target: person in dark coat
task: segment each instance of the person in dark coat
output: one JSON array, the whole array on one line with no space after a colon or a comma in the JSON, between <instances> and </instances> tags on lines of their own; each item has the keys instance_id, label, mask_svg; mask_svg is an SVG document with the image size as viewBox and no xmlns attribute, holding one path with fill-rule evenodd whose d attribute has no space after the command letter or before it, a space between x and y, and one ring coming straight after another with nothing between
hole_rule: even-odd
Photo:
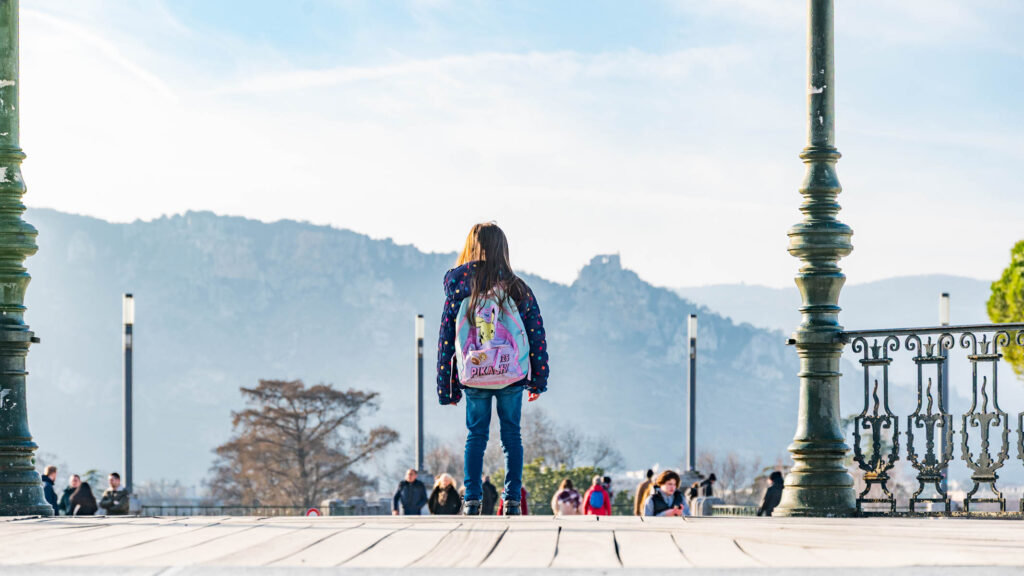
<instances>
[{"instance_id":1,"label":"person in dark coat","mask_svg":"<svg viewBox=\"0 0 1024 576\"><path fill-rule=\"evenodd\" d=\"M461 512L462 504L462 500L455 486L455 481L451 475L444 473L439 476L428 501L428 509L432 515L457 515Z\"/></svg>"},{"instance_id":2,"label":"person in dark coat","mask_svg":"<svg viewBox=\"0 0 1024 576\"><path fill-rule=\"evenodd\" d=\"M65 487L58 504L59 511L64 515L72 516L73 512L70 503L70 499L75 490L80 486L81 482L80 476L76 474L72 474L69 478L69 484Z\"/></svg>"},{"instance_id":3,"label":"person in dark coat","mask_svg":"<svg viewBox=\"0 0 1024 576\"><path fill-rule=\"evenodd\" d=\"M490 481L490 477L486 475L483 479L482 488L482 492L481 515L494 515L496 511L496 504L498 500L498 493L496 488Z\"/></svg>"},{"instance_id":4,"label":"person in dark coat","mask_svg":"<svg viewBox=\"0 0 1024 576\"><path fill-rule=\"evenodd\" d=\"M417 472L410 468L406 473L405 479L400 483L396 492L392 500L392 515L420 515L423 508L428 502L426 490L422 482L417 479Z\"/></svg>"},{"instance_id":5,"label":"person in dark coat","mask_svg":"<svg viewBox=\"0 0 1024 576\"><path fill-rule=\"evenodd\" d=\"M59 512L58 500L54 488L54 484L57 474L57 467L52 465L47 465L42 476L44 499L53 509L55 517Z\"/></svg>"},{"instance_id":6,"label":"person in dark coat","mask_svg":"<svg viewBox=\"0 0 1024 576\"><path fill-rule=\"evenodd\" d=\"M72 494L69 501L71 515L78 516L86 516L93 515L97 512L98 508L96 500L88 483L83 481L79 486Z\"/></svg>"},{"instance_id":7,"label":"person in dark coat","mask_svg":"<svg viewBox=\"0 0 1024 576\"><path fill-rule=\"evenodd\" d=\"M757 511L757 516L771 516L774 509L779 503L782 496L784 485L784 480L780 471L773 471L769 478L770 484L766 490L761 505Z\"/></svg>"},{"instance_id":8,"label":"person in dark coat","mask_svg":"<svg viewBox=\"0 0 1024 576\"><path fill-rule=\"evenodd\" d=\"M717 479L714 473L711 473L708 478L700 482L700 486L702 490L702 496L706 497L710 497L714 496L713 490L713 486Z\"/></svg>"}]
</instances>

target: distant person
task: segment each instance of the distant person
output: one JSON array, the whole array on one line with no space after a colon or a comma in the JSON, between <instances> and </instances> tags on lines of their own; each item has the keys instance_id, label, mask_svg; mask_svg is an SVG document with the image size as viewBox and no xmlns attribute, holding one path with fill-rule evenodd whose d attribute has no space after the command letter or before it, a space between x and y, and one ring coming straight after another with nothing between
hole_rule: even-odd
<instances>
[{"instance_id":1,"label":"distant person","mask_svg":"<svg viewBox=\"0 0 1024 576\"><path fill-rule=\"evenodd\" d=\"M706 497L710 497L714 496L714 490L713 486L717 479L714 473L711 473L706 479L700 482L700 486L702 490L702 496Z\"/></svg>"},{"instance_id":2,"label":"distant person","mask_svg":"<svg viewBox=\"0 0 1024 576\"><path fill-rule=\"evenodd\" d=\"M634 515L640 516L643 510L643 506L648 495L647 492L652 484L652 480L654 473L652 469L648 469L646 472L646 479L638 485L636 491L634 501Z\"/></svg>"},{"instance_id":3,"label":"distant person","mask_svg":"<svg viewBox=\"0 0 1024 576\"><path fill-rule=\"evenodd\" d=\"M548 388L548 353L542 317L535 296L527 284L514 273L510 263L508 241L502 230L492 222L473 226L453 269L446 274L444 281L445 300L438 341L437 388L440 405L457 405L465 390L467 436L465 454L465 515L479 515L482 510L482 474L484 453L487 446L493 403L500 421L500 436L505 458L505 481L502 496L504 514L519 515L521 511L523 452L520 426L523 390L528 392L529 401L533 402Z\"/></svg>"},{"instance_id":4,"label":"distant person","mask_svg":"<svg viewBox=\"0 0 1024 576\"><path fill-rule=\"evenodd\" d=\"M72 474L69 478L68 486L65 487L59 502L58 506L61 513L68 516L74 515L70 503L71 496L81 483L80 475L76 474Z\"/></svg>"},{"instance_id":5,"label":"distant person","mask_svg":"<svg viewBox=\"0 0 1024 576\"><path fill-rule=\"evenodd\" d=\"M422 508L428 503L428 499L424 485L417 477L417 472L413 469L408 469L404 480L400 482L398 487L392 499L392 515L421 515Z\"/></svg>"},{"instance_id":6,"label":"distant person","mask_svg":"<svg viewBox=\"0 0 1024 576\"><path fill-rule=\"evenodd\" d=\"M520 490L520 506L516 514L505 514L504 500L499 500L498 503L497 516L510 515L529 515L528 496L529 494L524 485Z\"/></svg>"},{"instance_id":7,"label":"distant person","mask_svg":"<svg viewBox=\"0 0 1024 576\"><path fill-rule=\"evenodd\" d=\"M482 486L481 515L495 515L496 511L496 505L499 498L497 490L490 480L490 476L484 476Z\"/></svg>"},{"instance_id":8,"label":"distant person","mask_svg":"<svg viewBox=\"0 0 1024 576\"><path fill-rule=\"evenodd\" d=\"M462 508L462 499L459 494L453 477L447 473L443 473L438 477L428 501L428 509L432 515L456 515L460 513Z\"/></svg>"},{"instance_id":9,"label":"distant person","mask_svg":"<svg viewBox=\"0 0 1024 576\"><path fill-rule=\"evenodd\" d=\"M48 504L52 507L55 516L59 514L59 502L54 488L54 484L57 474L57 467L53 465L49 465L44 468L44 473L41 478L43 485L44 498Z\"/></svg>"},{"instance_id":10,"label":"distant person","mask_svg":"<svg viewBox=\"0 0 1024 576\"><path fill-rule=\"evenodd\" d=\"M612 487L612 478L609 476L604 476L602 479L602 485L608 493L609 500L614 503L614 497L615 493Z\"/></svg>"},{"instance_id":11,"label":"distant person","mask_svg":"<svg viewBox=\"0 0 1024 576\"><path fill-rule=\"evenodd\" d=\"M577 490L575 490L571 479L565 478L560 485L553 496L551 505L553 513L560 516L579 515L583 514L583 501L582 497Z\"/></svg>"},{"instance_id":12,"label":"distant person","mask_svg":"<svg viewBox=\"0 0 1024 576\"><path fill-rule=\"evenodd\" d=\"M130 496L126 489L121 487L121 480L120 476L117 472L113 472L108 476L109 487L103 494L98 506L105 510L107 515L125 515L129 513L129 500Z\"/></svg>"},{"instance_id":13,"label":"distant person","mask_svg":"<svg viewBox=\"0 0 1024 576\"><path fill-rule=\"evenodd\" d=\"M81 481L69 498L69 503L70 515L75 516L88 516L95 515L98 509L96 500L88 482Z\"/></svg>"},{"instance_id":14,"label":"distant person","mask_svg":"<svg viewBox=\"0 0 1024 576\"><path fill-rule=\"evenodd\" d=\"M773 510L780 503L784 487L784 480L781 471L773 471L770 475L769 479L770 483L765 492L761 505L757 511L757 516L772 516Z\"/></svg>"},{"instance_id":15,"label":"distant person","mask_svg":"<svg viewBox=\"0 0 1024 576\"><path fill-rule=\"evenodd\" d=\"M656 479L650 494L644 504L643 516L650 517L671 517L689 515L688 508L682 491L678 489L680 478L678 474L671 470L664 470Z\"/></svg>"},{"instance_id":16,"label":"distant person","mask_svg":"<svg viewBox=\"0 0 1024 576\"><path fill-rule=\"evenodd\" d=\"M611 499L609 494L602 484L603 480L602 476L593 476L592 485L586 492L583 498L584 504L584 514L588 515L611 516Z\"/></svg>"}]
</instances>

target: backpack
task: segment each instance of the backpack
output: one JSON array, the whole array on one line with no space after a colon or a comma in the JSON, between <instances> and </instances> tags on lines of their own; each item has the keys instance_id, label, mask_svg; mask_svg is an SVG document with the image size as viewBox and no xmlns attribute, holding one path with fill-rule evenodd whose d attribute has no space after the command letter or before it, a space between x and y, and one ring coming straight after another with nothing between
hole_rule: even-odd
<instances>
[{"instance_id":1,"label":"backpack","mask_svg":"<svg viewBox=\"0 0 1024 576\"><path fill-rule=\"evenodd\" d=\"M456 331L456 358L459 379L463 386L488 389L500 389L530 377L530 348L523 322L514 302L509 297L505 306L498 305L502 295L499 288L480 299L473 317L474 321L470 326L467 316L470 298L464 298L459 310Z\"/></svg>"},{"instance_id":2,"label":"backpack","mask_svg":"<svg viewBox=\"0 0 1024 576\"><path fill-rule=\"evenodd\" d=\"M589 498L589 505L591 509L602 509L604 506L604 495L603 491L599 490L593 490Z\"/></svg>"},{"instance_id":3,"label":"backpack","mask_svg":"<svg viewBox=\"0 0 1024 576\"><path fill-rule=\"evenodd\" d=\"M559 515L574 515L578 514L578 510L581 498L579 493L574 490L567 489L560 492L556 497L556 504Z\"/></svg>"}]
</instances>

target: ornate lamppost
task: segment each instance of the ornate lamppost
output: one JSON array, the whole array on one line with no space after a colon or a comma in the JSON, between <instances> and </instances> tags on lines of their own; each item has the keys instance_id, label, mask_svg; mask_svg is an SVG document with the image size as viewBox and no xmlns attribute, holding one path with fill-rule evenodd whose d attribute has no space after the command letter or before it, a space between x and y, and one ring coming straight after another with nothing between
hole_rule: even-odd
<instances>
[{"instance_id":1,"label":"ornate lamppost","mask_svg":"<svg viewBox=\"0 0 1024 576\"><path fill-rule=\"evenodd\" d=\"M36 252L36 229L21 219L25 209L21 199L26 189L19 166L25 156L19 145L19 0L0 0L0 515L53 515L53 509L44 499L40 476L34 469L33 456L37 446L31 439L27 420L25 363L30 343L38 341L23 320L25 310L24 297L30 278L24 265L25 259Z\"/></svg>"},{"instance_id":2,"label":"ornate lamppost","mask_svg":"<svg viewBox=\"0 0 1024 576\"><path fill-rule=\"evenodd\" d=\"M834 64L834 0L809 0L808 52L808 144L800 156L808 168L800 191L805 199L800 209L805 218L789 231L790 253L803 261L796 282L802 297L802 322L791 341L796 347L800 360L800 392L797 432L789 448L795 463L786 480L782 500L774 514L792 516L848 516L855 512L853 481L844 466L844 458L849 451L841 431L839 407L840 362L843 347L842 328L838 322L838 298L845 279L838 264L839 259L852 251L852 230L837 219L840 208L837 197L841 190L834 166L841 155L835 147L834 113L835 93Z\"/></svg>"}]
</instances>

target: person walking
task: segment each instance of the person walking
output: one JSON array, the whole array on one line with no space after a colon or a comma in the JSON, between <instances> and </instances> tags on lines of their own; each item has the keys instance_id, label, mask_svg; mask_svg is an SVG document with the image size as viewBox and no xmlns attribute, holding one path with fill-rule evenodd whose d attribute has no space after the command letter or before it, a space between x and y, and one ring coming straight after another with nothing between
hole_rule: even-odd
<instances>
[{"instance_id":1,"label":"person walking","mask_svg":"<svg viewBox=\"0 0 1024 576\"><path fill-rule=\"evenodd\" d=\"M95 515L98 509L95 497L88 482L81 481L69 498L69 507L70 515L75 516L88 516Z\"/></svg>"},{"instance_id":2,"label":"person walking","mask_svg":"<svg viewBox=\"0 0 1024 576\"><path fill-rule=\"evenodd\" d=\"M80 476L77 474L72 474L69 478L69 484L64 489L58 504L59 511L63 514L69 516L74 514L70 504L70 499L75 490L80 486L81 482Z\"/></svg>"},{"instance_id":3,"label":"person walking","mask_svg":"<svg viewBox=\"0 0 1024 576\"><path fill-rule=\"evenodd\" d=\"M508 241L502 230L494 223L482 223L472 227L454 268L444 278L445 303L439 332L437 374L437 389L440 405L457 405L465 392L467 437L464 457L465 511L466 515L479 515L482 510L482 473L484 452L487 446L493 403L498 415L506 472L502 496L504 513L508 515L521 515L523 452L520 424L524 388L531 403L547 390L549 373L547 344L539 305L530 287L514 273L510 263Z\"/></svg>"},{"instance_id":4,"label":"person walking","mask_svg":"<svg viewBox=\"0 0 1024 576\"><path fill-rule=\"evenodd\" d=\"M455 484L454 478L449 473L444 473L438 476L428 501L428 506L429 512L433 515L455 515L459 514L462 508L462 499L459 494Z\"/></svg>"},{"instance_id":5,"label":"person walking","mask_svg":"<svg viewBox=\"0 0 1024 576\"><path fill-rule=\"evenodd\" d=\"M41 478L43 483L44 498L49 505L53 508L54 516L59 515L59 505L54 486L57 474L57 467L53 465L49 465L44 468L44 473Z\"/></svg>"},{"instance_id":6,"label":"person walking","mask_svg":"<svg viewBox=\"0 0 1024 576\"><path fill-rule=\"evenodd\" d=\"M584 506L584 514L588 515L611 516L611 499L607 491L602 484L603 480L602 476L594 476L592 480L592 486L588 489L583 498Z\"/></svg>"},{"instance_id":7,"label":"person walking","mask_svg":"<svg viewBox=\"0 0 1024 576\"><path fill-rule=\"evenodd\" d=\"M528 495L529 495L528 491L525 486L522 486L520 493L520 506L518 511L518 515L529 515ZM506 515L504 507L505 500L498 500L497 515L500 516Z\"/></svg>"},{"instance_id":8,"label":"person walking","mask_svg":"<svg viewBox=\"0 0 1024 576\"><path fill-rule=\"evenodd\" d=\"M421 515L422 509L428 502L426 490L423 484L417 477L417 472L413 469L408 469L404 480L400 482L396 491L392 499L392 515Z\"/></svg>"},{"instance_id":9,"label":"person walking","mask_svg":"<svg viewBox=\"0 0 1024 576\"><path fill-rule=\"evenodd\" d=\"M579 515L583 514L583 500L579 492L575 490L571 478L565 478L561 483L558 489L553 496L551 505L553 513L560 516Z\"/></svg>"},{"instance_id":10,"label":"person walking","mask_svg":"<svg viewBox=\"0 0 1024 576\"><path fill-rule=\"evenodd\" d=\"M496 509L496 504L499 498L497 490L490 480L490 476L484 476L482 486L481 513L483 515L495 515Z\"/></svg>"},{"instance_id":11,"label":"person walking","mask_svg":"<svg viewBox=\"0 0 1024 576\"><path fill-rule=\"evenodd\" d=\"M644 503L643 516L648 517L658 516L663 517L668 517L689 515L687 504L682 491L678 489L680 481L679 475L670 469L659 474L648 497Z\"/></svg>"},{"instance_id":12,"label":"person walking","mask_svg":"<svg viewBox=\"0 0 1024 576\"><path fill-rule=\"evenodd\" d=\"M107 515L125 515L129 513L129 494L126 489L121 488L121 481L120 476L117 472L113 472L108 476L109 487L103 494L99 503L99 507L104 509Z\"/></svg>"},{"instance_id":13,"label":"person walking","mask_svg":"<svg viewBox=\"0 0 1024 576\"><path fill-rule=\"evenodd\" d=\"M642 512L644 504L648 495L647 492L652 484L652 480L654 473L652 469L648 469L646 472L646 479L637 486L634 502L634 515L640 516Z\"/></svg>"},{"instance_id":14,"label":"person walking","mask_svg":"<svg viewBox=\"0 0 1024 576\"><path fill-rule=\"evenodd\" d=\"M776 470L771 473L769 478L770 484L767 488L763 497L762 502L757 511L757 516L766 516L770 517L775 507L780 503L784 487L784 481L782 473Z\"/></svg>"},{"instance_id":15,"label":"person walking","mask_svg":"<svg viewBox=\"0 0 1024 576\"><path fill-rule=\"evenodd\" d=\"M700 482L700 487L702 490L702 496L706 497L710 497L714 496L714 491L713 486L717 479L714 473L711 473L706 479Z\"/></svg>"}]
</instances>

